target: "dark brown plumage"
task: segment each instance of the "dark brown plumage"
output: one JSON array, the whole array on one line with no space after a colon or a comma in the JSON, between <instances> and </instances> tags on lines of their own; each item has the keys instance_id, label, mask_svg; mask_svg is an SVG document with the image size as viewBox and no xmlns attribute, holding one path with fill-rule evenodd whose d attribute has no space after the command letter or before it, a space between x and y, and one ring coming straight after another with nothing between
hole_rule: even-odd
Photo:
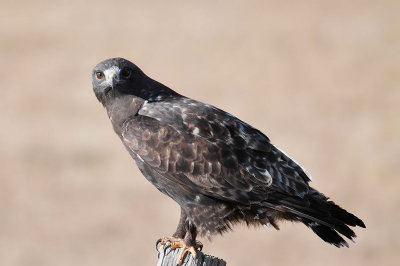
<instances>
[{"instance_id":1,"label":"dark brown plumage","mask_svg":"<svg viewBox=\"0 0 400 266\"><path fill-rule=\"evenodd\" d=\"M181 207L181 218L174 237L183 238L185 245L194 246L197 234L210 237L215 234L224 232L237 222L243 221L248 224L263 225L271 224L277 229L279 220L301 221L324 240L336 246L348 246L342 236L352 239L355 235L349 226L366 226L360 219L338 206L316 190L309 186L310 177L302 167L271 143L263 133L235 117L215 107L185 97L146 76L136 65L122 58L112 58L99 63L93 70L93 88L98 99L105 106L115 131L145 177L162 192L176 201Z\"/></svg>"}]
</instances>

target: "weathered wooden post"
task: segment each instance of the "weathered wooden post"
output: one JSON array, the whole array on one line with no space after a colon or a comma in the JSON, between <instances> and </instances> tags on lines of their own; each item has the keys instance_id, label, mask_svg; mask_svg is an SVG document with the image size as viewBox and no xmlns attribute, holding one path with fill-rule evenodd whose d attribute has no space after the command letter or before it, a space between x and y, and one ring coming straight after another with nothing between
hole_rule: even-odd
<instances>
[{"instance_id":1,"label":"weathered wooden post","mask_svg":"<svg viewBox=\"0 0 400 266\"><path fill-rule=\"evenodd\" d=\"M182 263L182 266L226 266L226 262L224 260L205 254L200 251L197 251L197 255L195 259L193 257L191 253L189 252L186 254ZM159 253L157 266L175 266L181 249L180 248L174 249L175 250L170 249L170 242L168 242L164 245L157 246Z\"/></svg>"}]
</instances>

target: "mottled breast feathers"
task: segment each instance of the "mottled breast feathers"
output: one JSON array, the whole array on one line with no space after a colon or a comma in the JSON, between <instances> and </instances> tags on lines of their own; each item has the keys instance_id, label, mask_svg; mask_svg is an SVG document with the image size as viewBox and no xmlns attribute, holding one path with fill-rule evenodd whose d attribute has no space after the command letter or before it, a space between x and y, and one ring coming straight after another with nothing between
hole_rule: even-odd
<instances>
[{"instance_id":1,"label":"mottled breast feathers","mask_svg":"<svg viewBox=\"0 0 400 266\"><path fill-rule=\"evenodd\" d=\"M269 192L280 191L296 196L303 197L309 190L309 177L301 167L273 145L266 136L256 129L233 116L215 107L187 98L179 96L152 102L146 102L139 111L137 115L126 121L122 129L122 139L125 144L139 159L175 182L186 185L190 185L193 190L210 196L243 204L265 200Z\"/></svg>"}]
</instances>

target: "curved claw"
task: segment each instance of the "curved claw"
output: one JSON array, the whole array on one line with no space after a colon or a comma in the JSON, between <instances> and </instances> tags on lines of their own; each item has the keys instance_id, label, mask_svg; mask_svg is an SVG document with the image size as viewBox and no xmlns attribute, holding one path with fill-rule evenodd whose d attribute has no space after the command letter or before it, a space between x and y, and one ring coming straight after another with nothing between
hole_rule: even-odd
<instances>
[{"instance_id":1,"label":"curved claw","mask_svg":"<svg viewBox=\"0 0 400 266\"><path fill-rule=\"evenodd\" d=\"M186 253L190 252L192 254L193 258L195 258L197 257L197 253L195 248L192 246L187 246L183 244L183 246L181 246L181 250L178 257L177 261L177 265L181 265L186 254Z\"/></svg>"},{"instance_id":2,"label":"curved claw","mask_svg":"<svg viewBox=\"0 0 400 266\"><path fill-rule=\"evenodd\" d=\"M196 242L194 246L189 246L185 244L184 245L183 239L171 237L163 237L159 239L158 239L156 243L156 248L158 252L159 250L159 245L164 245L168 242L170 242L170 247L172 250L177 248L181 248L177 261L177 265L181 265L183 260L186 253L190 252L195 259L197 255L197 250L201 251L203 247L203 244L199 241L196 240Z\"/></svg>"},{"instance_id":3,"label":"curved claw","mask_svg":"<svg viewBox=\"0 0 400 266\"><path fill-rule=\"evenodd\" d=\"M196 243L195 248L199 250L200 251L202 251L203 247L203 245L200 241L196 240Z\"/></svg>"},{"instance_id":4,"label":"curved claw","mask_svg":"<svg viewBox=\"0 0 400 266\"><path fill-rule=\"evenodd\" d=\"M157 240L156 243L156 250L159 251L159 249L158 245L162 242L162 238L161 238Z\"/></svg>"}]
</instances>

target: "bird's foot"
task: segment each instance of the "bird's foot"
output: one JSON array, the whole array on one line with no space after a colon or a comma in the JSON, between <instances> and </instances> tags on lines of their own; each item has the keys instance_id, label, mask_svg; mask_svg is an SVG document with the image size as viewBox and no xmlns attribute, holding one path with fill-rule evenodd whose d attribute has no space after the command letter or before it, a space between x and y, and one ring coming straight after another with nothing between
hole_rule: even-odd
<instances>
[{"instance_id":1,"label":"bird's foot","mask_svg":"<svg viewBox=\"0 0 400 266\"><path fill-rule=\"evenodd\" d=\"M177 265L181 265L182 262L187 252L190 252L195 259L197 255L196 250L197 249L202 250L203 246L203 245L200 241L196 241L195 245L194 246L186 245L183 240L184 239L172 237L162 237L162 238L158 240L156 245L158 246L159 244L163 246L164 245L168 242L170 242L170 248L173 250L177 248L181 248L177 261Z\"/></svg>"}]
</instances>

